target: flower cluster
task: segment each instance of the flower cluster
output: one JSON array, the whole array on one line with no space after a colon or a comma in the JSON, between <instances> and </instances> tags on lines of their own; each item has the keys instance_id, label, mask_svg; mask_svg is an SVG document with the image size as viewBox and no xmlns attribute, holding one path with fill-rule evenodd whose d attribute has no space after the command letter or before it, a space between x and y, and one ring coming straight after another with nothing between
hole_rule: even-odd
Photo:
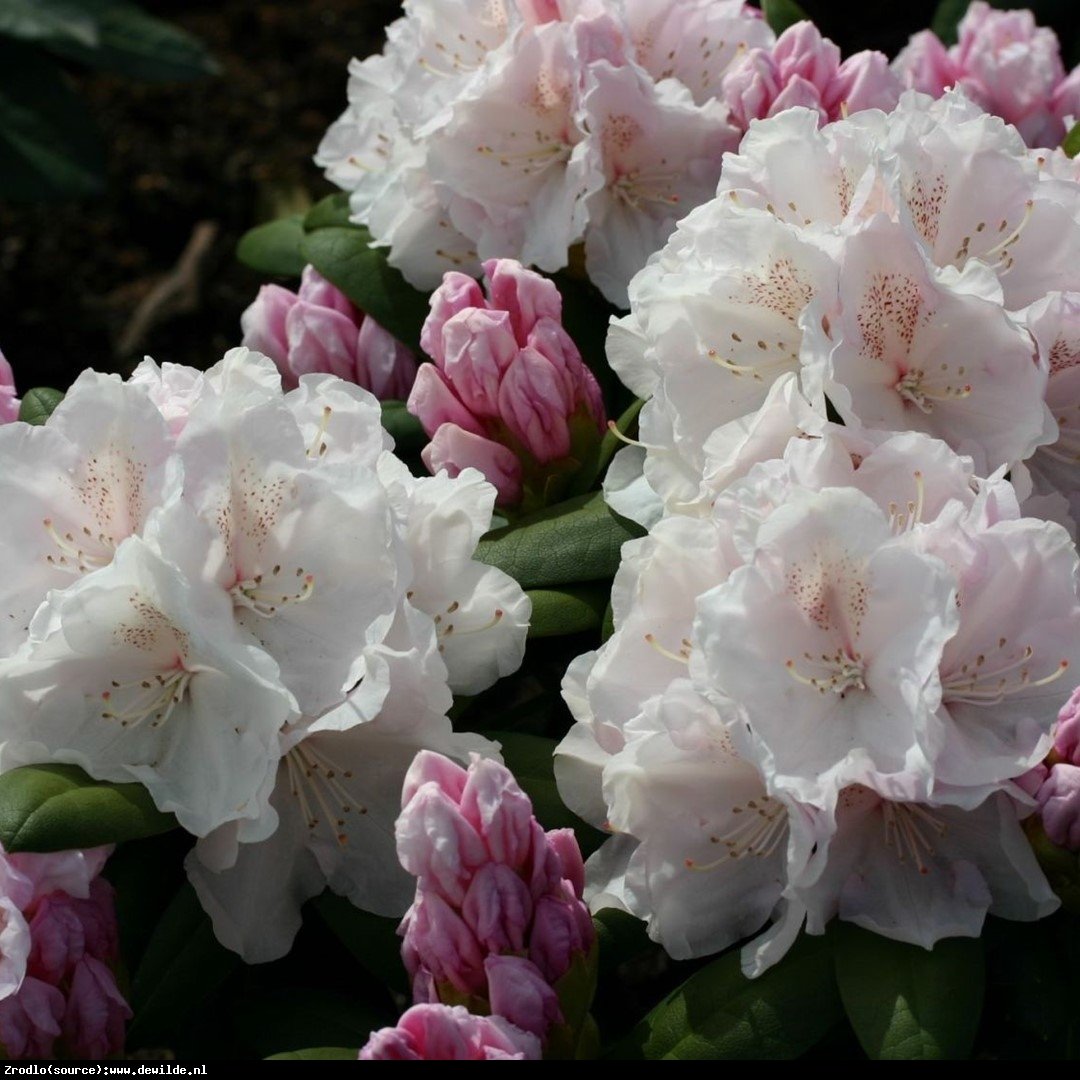
<instances>
[{"instance_id":1,"label":"flower cluster","mask_svg":"<svg viewBox=\"0 0 1080 1080\"><path fill-rule=\"evenodd\" d=\"M918 32L894 62L894 70L906 86L937 97L950 87L958 87L977 104L1013 124L1031 147L1055 147L1060 143L1069 125L1080 118L1080 67L1065 76L1059 41L1053 30L1037 26L1031 10L996 11L983 0L974 0L958 25L958 43L948 49L932 30Z\"/></svg>"},{"instance_id":2,"label":"flower cluster","mask_svg":"<svg viewBox=\"0 0 1080 1080\"><path fill-rule=\"evenodd\" d=\"M592 920L581 898L585 873L578 844L570 828L545 832L533 816L532 804L508 770L494 761L474 758L467 771L441 755L421 751L409 770L402 794L403 809L396 826L400 863L417 879L415 900L402 924L403 954L417 1003L468 1004L473 1012L492 1013L545 1041L557 1026L569 1021L560 1004L560 983L577 962L587 963L594 939Z\"/></svg>"},{"instance_id":3,"label":"flower cluster","mask_svg":"<svg viewBox=\"0 0 1080 1080\"><path fill-rule=\"evenodd\" d=\"M100 1059L123 1049L125 1021L133 1015L118 988L112 968L118 957L118 933L111 886L99 875L111 851L110 847L50 854L0 854L0 1043L8 1059L52 1057L58 1039L71 1056Z\"/></svg>"},{"instance_id":4,"label":"flower cluster","mask_svg":"<svg viewBox=\"0 0 1080 1080\"><path fill-rule=\"evenodd\" d=\"M574 809L616 833L590 864L595 903L619 905L648 920L650 933L676 958L716 952L776 920L743 956L751 974L780 958L803 924L816 934L835 916L925 948L947 935L978 936L985 914L1036 920L1058 906L1019 825L1035 804L1020 783L1050 749L1063 677L1080 659L1076 547L1062 526L1021 516L1015 491L1004 479L978 480L971 461L930 436L825 425L815 437L792 438L779 457L755 465L701 516L667 515L646 538L627 544L612 598L616 632L600 650L574 661L563 688L578 723L558 750L556 771L563 797Z\"/></svg>"},{"instance_id":5,"label":"flower cluster","mask_svg":"<svg viewBox=\"0 0 1080 1080\"><path fill-rule=\"evenodd\" d=\"M238 348L207 373L146 361L129 381L85 371L43 427L13 424L0 429L0 489L6 510L0 529L6 569L0 589L0 694L3 768L44 761L72 762L100 780L142 782L156 803L199 839L188 861L189 875L223 942L253 962L285 954L300 923L300 905L328 885L371 911L400 915L409 903L409 878L393 874L392 830L402 778L416 750L430 746L457 756L494 749L486 740L454 733L446 716L453 691L474 694L520 664L530 604L516 582L471 558L479 537L489 527L495 491L474 472L416 480L390 450L372 395L331 375L304 375L287 395L271 360Z\"/></svg>"},{"instance_id":6,"label":"flower cluster","mask_svg":"<svg viewBox=\"0 0 1080 1080\"><path fill-rule=\"evenodd\" d=\"M777 42L758 11L737 0L458 0L451 4L406 0L405 15L390 27L385 52L350 66L349 108L327 133L316 157L331 180L349 192L354 220L367 226L395 264L416 287L435 288L448 269L478 275L481 261L507 256L552 272L568 265L571 247L583 242L587 274L610 301L625 307L627 282L665 240L678 219L714 194L724 152L735 148L748 120L793 103L819 103L826 116L871 104L886 108L895 102L899 84L876 54L839 65L838 53L806 23Z\"/></svg>"},{"instance_id":7,"label":"flower cluster","mask_svg":"<svg viewBox=\"0 0 1080 1080\"><path fill-rule=\"evenodd\" d=\"M926 432L973 458L978 476L1011 467L1023 497L1033 489L1043 502L1038 513L1061 518L1077 489L1076 383L1076 290L1080 288L1080 185L1056 167L1056 158L1029 152L1015 130L953 91L936 101L909 91L890 115L871 110L820 128L818 112L797 108L752 126L737 155L729 156L717 199L692 212L631 285L632 312L612 327L608 357L623 381L648 401L641 415L641 447L626 450L607 481L611 490L644 513L650 492L635 480L643 465L648 483L669 511L699 512L756 460L778 454L789 437L825 421L827 398L845 423L881 430Z\"/></svg>"},{"instance_id":8,"label":"flower cluster","mask_svg":"<svg viewBox=\"0 0 1080 1080\"><path fill-rule=\"evenodd\" d=\"M462 273L448 273L431 300L431 312L422 331L421 344L436 363L422 366L409 397L408 408L419 417L431 441L421 455L432 472L445 468L452 476L469 466L476 467L498 488L500 506L543 505L558 489L560 476L566 480L595 452L606 421L600 388L561 322L562 300L556 286L513 260L491 260L485 264L489 293L487 301L476 281Z\"/></svg>"},{"instance_id":9,"label":"flower cluster","mask_svg":"<svg viewBox=\"0 0 1080 1080\"><path fill-rule=\"evenodd\" d=\"M302 374L331 374L371 391L380 400L406 398L416 375L416 361L411 352L370 317L359 311L344 294L327 281L311 266L305 267L297 294L276 284L263 286L253 304L242 314L243 345L274 360L286 390L296 389Z\"/></svg>"}]
</instances>

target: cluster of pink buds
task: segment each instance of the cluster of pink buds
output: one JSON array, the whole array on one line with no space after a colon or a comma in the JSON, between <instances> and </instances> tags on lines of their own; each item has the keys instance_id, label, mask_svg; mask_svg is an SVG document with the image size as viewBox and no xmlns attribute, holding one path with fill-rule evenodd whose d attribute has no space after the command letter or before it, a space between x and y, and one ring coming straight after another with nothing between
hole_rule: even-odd
<instances>
[{"instance_id":1,"label":"cluster of pink buds","mask_svg":"<svg viewBox=\"0 0 1080 1080\"><path fill-rule=\"evenodd\" d=\"M53 1057L58 1039L66 1055L98 1060L123 1049L125 1025L132 1012L118 989L112 967L118 958L118 936L112 888L99 874L112 848L44 854L0 854L0 1042L9 1059Z\"/></svg>"},{"instance_id":2,"label":"cluster of pink buds","mask_svg":"<svg viewBox=\"0 0 1080 1080\"><path fill-rule=\"evenodd\" d=\"M896 106L902 88L899 78L890 70L887 58L878 51L863 51L841 62L841 52L833 42L823 37L812 22L802 21L786 29L771 47L749 49L726 73L722 86L722 95L731 112L731 121L745 132L752 120L769 118L791 107L800 106L818 110L823 122L835 121L850 113L872 108L890 111Z\"/></svg>"},{"instance_id":3,"label":"cluster of pink buds","mask_svg":"<svg viewBox=\"0 0 1080 1080\"><path fill-rule=\"evenodd\" d=\"M534 817L531 802L504 765L476 756L467 771L436 752L423 751L417 756L405 780L402 812L395 827L400 863L418 879L415 901L402 923L403 953L417 1003L463 1004L473 1013L498 1015L543 1040L551 1038L557 1025L571 1022L561 996L572 969L589 968L594 939L593 923L582 898L584 871L580 851L572 829L545 831Z\"/></svg>"},{"instance_id":4,"label":"cluster of pink buds","mask_svg":"<svg viewBox=\"0 0 1080 1080\"><path fill-rule=\"evenodd\" d=\"M939 98L948 87L958 87L979 106L1016 126L1030 147L1055 147L1062 141L1069 118L1080 118L1080 67L1066 77L1058 39L1053 30L1037 26L1031 10L995 10L987 3L975 0L958 26L958 43L950 49L929 29L914 35L894 63L894 68L907 86Z\"/></svg>"},{"instance_id":5,"label":"cluster of pink buds","mask_svg":"<svg viewBox=\"0 0 1080 1080\"><path fill-rule=\"evenodd\" d=\"M18 419L20 404L16 396L13 372L3 353L0 353L0 424L10 423Z\"/></svg>"},{"instance_id":6,"label":"cluster of pink buds","mask_svg":"<svg viewBox=\"0 0 1080 1080\"><path fill-rule=\"evenodd\" d=\"M307 374L331 374L370 390L379 400L405 399L416 375L416 361L412 353L310 266L304 269L298 294L277 285L263 285L254 303L242 314L243 345L269 356L279 368L286 391L296 388L300 377Z\"/></svg>"},{"instance_id":7,"label":"cluster of pink buds","mask_svg":"<svg viewBox=\"0 0 1080 1080\"><path fill-rule=\"evenodd\" d=\"M529 509L557 498L560 477L570 477L594 451L605 429L606 419L600 388L562 324L562 298L553 283L511 259L486 261L487 300L476 280L458 272L449 272L431 299L431 310L421 334L421 345L435 363L421 366L407 404L431 440L421 457L433 473L445 468L453 477L469 465L480 470L497 489L499 506Z\"/></svg>"},{"instance_id":8,"label":"cluster of pink buds","mask_svg":"<svg viewBox=\"0 0 1080 1080\"><path fill-rule=\"evenodd\" d=\"M359 1054L359 1060L538 1060L541 1055L540 1042L535 1036L523 1031L498 1016L476 1016L463 1007L437 1004L420 1004L412 1007L403 1014L396 1027L382 1029L374 1033Z\"/></svg>"}]
</instances>

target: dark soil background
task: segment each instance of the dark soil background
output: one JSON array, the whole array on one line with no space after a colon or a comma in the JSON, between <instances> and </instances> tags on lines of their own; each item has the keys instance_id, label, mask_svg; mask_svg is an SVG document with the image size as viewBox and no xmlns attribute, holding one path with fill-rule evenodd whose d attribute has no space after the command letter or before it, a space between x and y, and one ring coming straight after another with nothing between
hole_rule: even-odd
<instances>
[{"instance_id":1,"label":"dark soil background","mask_svg":"<svg viewBox=\"0 0 1080 1080\"><path fill-rule=\"evenodd\" d=\"M293 210L331 190L310 161L323 131L344 107L347 60L381 49L384 28L400 9L396 0L200 0L143 0L143 7L202 38L222 67L221 76L192 83L152 84L71 69L103 132L109 155L109 189L103 198L59 205L0 206L0 346L14 366L20 386L68 384L80 369L125 370L144 355L205 368L239 341L239 316L262 283L257 275L238 264L233 253L239 236L254 224ZM937 0L882 4L802 0L806 12L847 52L871 46L895 55L913 32L928 25ZM164 314L145 334L133 334L132 319L140 303L176 265L203 222L214 226L184 310Z\"/></svg>"}]
</instances>

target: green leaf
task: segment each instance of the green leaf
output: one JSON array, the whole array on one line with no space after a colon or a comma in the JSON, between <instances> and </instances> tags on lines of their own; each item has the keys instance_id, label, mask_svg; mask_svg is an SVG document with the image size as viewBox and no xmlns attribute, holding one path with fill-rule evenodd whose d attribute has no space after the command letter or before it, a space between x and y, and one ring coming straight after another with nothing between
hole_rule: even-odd
<instances>
[{"instance_id":1,"label":"green leaf","mask_svg":"<svg viewBox=\"0 0 1080 1080\"><path fill-rule=\"evenodd\" d=\"M795 0L763 0L762 9L769 26L778 35L794 24L809 19L807 15Z\"/></svg>"},{"instance_id":2,"label":"green leaf","mask_svg":"<svg viewBox=\"0 0 1080 1080\"><path fill-rule=\"evenodd\" d=\"M43 425L64 398L64 393L51 388L42 387L29 390L22 398L19 415L20 420L32 425Z\"/></svg>"},{"instance_id":3,"label":"green leaf","mask_svg":"<svg viewBox=\"0 0 1080 1080\"><path fill-rule=\"evenodd\" d=\"M190 884L185 883L170 903L147 945L132 984L130 1001L134 1014L127 1033L127 1047L170 1045L185 1022L241 963L240 956L226 949L215 938L211 924Z\"/></svg>"},{"instance_id":4,"label":"green leaf","mask_svg":"<svg viewBox=\"0 0 1080 1080\"><path fill-rule=\"evenodd\" d=\"M738 950L730 951L698 972L648 1013L641 1023L606 1056L618 1059L744 1060L793 1059L815 1045L843 1015L833 976L830 947L826 938L803 935L783 960L753 981L741 974Z\"/></svg>"},{"instance_id":5,"label":"green leaf","mask_svg":"<svg viewBox=\"0 0 1080 1080\"><path fill-rule=\"evenodd\" d=\"M349 197L347 192L337 192L324 198L314 205L307 213L303 222L304 231L312 231L320 228L337 226L344 227L350 227L349 213L350 215Z\"/></svg>"},{"instance_id":6,"label":"green leaf","mask_svg":"<svg viewBox=\"0 0 1080 1080\"><path fill-rule=\"evenodd\" d=\"M1076 123L1066 135L1060 147L1069 158L1075 158L1080 152L1080 123Z\"/></svg>"},{"instance_id":7,"label":"green leaf","mask_svg":"<svg viewBox=\"0 0 1080 1080\"><path fill-rule=\"evenodd\" d=\"M73 91L64 75L38 49L0 37L0 195L21 201L37 201L96 195L104 189L104 152L98 132L81 96Z\"/></svg>"},{"instance_id":8,"label":"green leaf","mask_svg":"<svg viewBox=\"0 0 1080 1080\"><path fill-rule=\"evenodd\" d=\"M833 929L836 976L845 1011L864 1051L873 1059L962 1059L969 1056L979 1024L985 985L984 947L980 939L952 938L939 941L932 951L910 944L894 941L848 923L837 923Z\"/></svg>"},{"instance_id":9,"label":"green leaf","mask_svg":"<svg viewBox=\"0 0 1080 1080\"><path fill-rule=\"evenodd\" d=\"M382 425L395 441L395 452L400 456L419 453L428 440L419 419L407 411L406 402L394 400L384 400L382 404Z\"/></svg>"},{"instance_id":10,"label":"green leaf","mask_svg":"<svg viewBox=\"0 0 1080 1080\"><path fill-rule=\"evenodd\" d=\"M271 1055L264 1060L357 1060L358 1050L354 1048L328 1047L321 1047L302 1050L288 1051Z\"/></svg>"},{"instance_id":11,"label":"green leaf","mask_svg":"<svg viewBox=\"0 0 1080 1080\"><path fill-rule=\"evenodd\" d=\"M116 784L92 779L75 765L48 764L21 767L0 775L0 840L7 851L47 852L91 847L161 834L177 826L174 817L157 809L145 787L136 783Z\"/></svg>"},{"instance_id":12,"label":"green leaf","mask_svg":"<svg viewBox=\"0 0 1080 1080\"><path fill-rule=\"evenodd\" d=\"M599 968L602 975L612 975L621 964L649 952L657 950L658 946L648 938L646 923L628 912L614 908L604 908L597 912L593 919L599 948Z\"/></svg>"},{"instance_id":13,"label":"green leaf","mask_svg":"<svg viewBox=\"0 0 1080 1080\"><path fill-rule=\"evenodd\" d=\"M419 352L420 331L429 311L428 295L413 288L398 271L388 264L385 250L371 247L371 235L365 228L333 226L318 229L305 235L301 245L302 254L321 274L342 291L363 311L369 314L391 334L415 352Z\"/></svg>"},{"instance_id":14,"label":"green leaf","mask_svg":"<svg viewBox=\"0 0 1080 1080\"><path fill-rule=\"evenodd\" d=\"M85 46L94 46L99 40L98 26L91 13L86 10L86 5L75 0L0 0L0 33L22 39L42 43L68 40L78 42Z\"/></svg>"},{"instance_id":15,"label":"green leaf","mask_svg":"<svg viewBox=\"0 0 1080 1080\"><path fill-rule=\"evenodd\" d=\"M576 497L527 517L514 524L491 532L479 542L475 558L497 567L516 579L525 589L545 588L612 577L619 566L622 544L640 534L610 513L600 492Z\"/></svg>"},{"instance_id":16,"label":"green leaf","mask_svg":"<svg viewBox=\"0 0 1080 1080\"><path fill-rule=\"evenodd\" d=\"M957 40L957 28L968 8L970 0L941 0L936 10L931 23L931 30L947 45L955 44Z\"/></svg>"},{"instance_id":17,"label":"green leaf","mask_svg":"<svg viewBox=\"0 0 1080 1080\"><path fill-rule=\"evenodd\" d=\"M401 939L396 935L400 919L389 918L362 911L348 900L329 891L325 892L312 902L315 910L333 933L360 964L375 977L397 993L408 992L409 980L400 956Z\"/></svg>"},{"instance_id":18,"label":"green leaf","mask_svg":"<svg viewBox=\"0 0 1080 1080\"><path fill-rule=\"evenodd\" d=\"M304 235L302 214L294 214L258 226L250 230L241 237L237 249L237 258L248 267L261 273L277 277L299 277L307 263L300 250Z\"/></svg>"},{"instance_id":19,"label":"green leaf","mask_svg":"<svg viewBox=\"0 0 1080 1080\"><path fill-rule=\"evenodd\" d=\"M48 41L48 45L55 52L88 65L127 76L152 81L190 80L218 73L220 69L201 42L182 29L148 14L126 0L80 0L79 6L89 11L98 28L98 42L90 43L69 39Z\"/></svg>"},{"instance_id":20,"label":"green leaf","mask_svg":"<svg viewBox=\"0 0 1080 1080\"><path fill-rule=\"evenodd\" d=\"M605 642L614 634L614 623L613 608L610 600L605 611L601 627L601 641Z\"/></svg>"},{"instance_id":21,"label":"green leaf","mask_svg":"<svg viewBox=\"0 0 1080 1080\"><path fill-rule=\"evenodd\" d=\"M527 594L532 602L532 613L528 633L529 638L562 636L600 628L611 590L604 586L585 586L560 590L529 590Z\"/></svg>"},{"instance_id":22,"label":"green leaf","mask_svg":"<svg viewBox=\"0 0 1080 1080\"><path fill-rule=\"evenodd\" d=\"M554 761L555 739L518 732L492 731L490 737L500 743L504 761L532 802L535 816L546 829L573 828L583 852L586 857L604 841L604 835L586 823L564 805L558 791L554 774Z\"/></svg>"}]
</instances>

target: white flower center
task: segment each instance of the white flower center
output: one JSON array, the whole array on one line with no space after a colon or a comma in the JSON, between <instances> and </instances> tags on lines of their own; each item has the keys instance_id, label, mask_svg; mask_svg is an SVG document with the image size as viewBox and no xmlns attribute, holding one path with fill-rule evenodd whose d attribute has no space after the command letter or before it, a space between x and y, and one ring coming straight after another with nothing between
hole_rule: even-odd
<instances>
[{"instance_id":1,"label":"white flower center","mask_svg":"<svg viewBox=\"0 0 1080 1080\"><path fill-rule=\"evenodd\" d=\"M931 871L924 857L933 857L936 853L929 834L936 834L939 838L946 836L947 828L940 818L925 807L918 804L882 801L886 846L894 849L901 864L910 859L920 874L926 875Z\"/></svg>"},{"instance_id":2,"label":"white flower center","mask_svg":"<svg viewBox=\"0 0 1080 1080\"><path fill-rule=\"evenodd\" d=\"M51 519L44 519L43 525L50 538L58 549L60 555L48 554L45 559L54 568L68 571L74 574L85 574L108 565L112 561L115 549L115 541L103 532L95 536L90 529L84 526L78 536L70 531L60 533ZM96 546L97 550L88 550L88 546Z\"/></svg>"},{"instance_id":3,"label":"white flower center","mask_svg":"<svg viewBox=\"0 0 1080 1080\"><path fill-rule=\"evenodd\" d=\"M1051 673L1039 678L1032 678L1031 668L1036 661L1034 648L1030 645L1022 647L1018 653L1008 648L1008 640L1002 636L998 642L996 655L988 659L985 654L979 654L974 661L963 664L958 672L943 680L944 701L976 705L994 705L1015 694L1050 684L1064 675L1069 666L1069 660L1061 659Z\"/></svg>"},{"instance_id":4,"label":"white flower center","mask_svg":"<svg viewBox=\"0 0 1080 1080\"><path fill-rule=\"evenodd\" d=\"M949 380L949 366L942 363L940 376L928 375L923 368L910 368L895 384L894 389L903 400L913 405L926 415L933 412L935 402L964 399L972 393L971 383L954 383ZM963 365L957 368L957 374L960 378L966 373Z\"/></svg>"},{"instance_id":5,"label":"white flower center","mask_svg":"<svg viewBox=\"0 0 1080 1080\"><path fill-rule=\"evenodd\" d=\"M916 498L912 500L907 500L905 504L906 510L901 510L897 502L891 500L888 506L890 526L894 534L910 531L917 525L921 523L925 499L925 486L922 471L915 471L913 475L916 488Z\"/></svg>"},{"instance_id":6,"label":"white flower center","mask_svg":"<svg viewBox=\"0 0 1080 1080\"><path fill-rule=\"evenodd\" d=\"M101 699L106 705L101 714L102 719L119 722L121 727L134 727L149 719L151 728L157 728L167 721L175 709L183 700L195 672L181 666L164 673L159 673L145 679L126 682L112 681L109 688L101 693Z\"/></svg>"},{"instance_id":7,"label":"white flower center","mask_svg":"<svg viewBox=\"0 0 1080 1080\"><path fill-rule=\"evenodd\" d=\"M478 626L461 628L458 623L449 618L459 611L460 603L455 600L443 612L433 616L437 637L439 641L438 649L440 653L445 651L445 640L451 636L459 637L471 634L485 632L493 628L500 623L505 614L503 609L497 608L490 619ZM411 601L414 595L411 591L406 594L406 598Z\"/></svg>"},{"instance_id":8,"label":"white flower center","mask_svg":"<svg viewBox=\"0 0 1080 1080\"><path fill-rule=\"evenodd\" d=\"M314 594L315 582L314 574L307 573L301 568L296 568L292 576L283 573L281 565L275 565L269 575L258 574L251 578L239 581L232 588L231 595L236 606L248 609L265 618L272 618L284 606L306 602ZM295 583L291 592L286 581Z\"/></svg>"},{"instance_id":9,"label":"white flower center","mask_svg":"<svg viewBox=\"0 0 1080 1080\"><path fill-rule=\"evenodd\" d=\"M822 654L819 659L805 652L802 661L812 669L817 668L817 674L805 674L799 671L794 659L787 660L785 666L790 676L797 681L814 689L823 694L830 690L837 694L843 699L850 690L865 690L865 666L860 654L856 653L851 657L839 648L834 655Z\"/></svg>"},{"instance_id":10,"label":"white flower center","mask_svg":"<svg viewBox=\"0 0 1080 1080\"><path fill-rule=\"evenodd\" d=\"M689 858L684 861L685 868L694 871L711 871L734 859L749 857L766 858L774 853L788 834L788 818L785 805L766 795L748 801L744 806L731 807L731 812L737 820L725 835L710 835L710 843L722 848L723 854L713 861L701 863Z\"/></svg>"},{"instance_id":11,"label":"white flower center","mask_svg":"<svg viewBox=\"0 0 1080 1080\"><path fill-rule=\"evenodd\" d=\"M299 744L284 755L291 793L297 800L308 829L312 832L323 824L339 846L346 846L349 837L344 831L350 814L367 815L367 808L352 796L343 782L353 780L353 771L341 769L323 753L317 750L308 742Z\"/></svg>"}]
</instances>

